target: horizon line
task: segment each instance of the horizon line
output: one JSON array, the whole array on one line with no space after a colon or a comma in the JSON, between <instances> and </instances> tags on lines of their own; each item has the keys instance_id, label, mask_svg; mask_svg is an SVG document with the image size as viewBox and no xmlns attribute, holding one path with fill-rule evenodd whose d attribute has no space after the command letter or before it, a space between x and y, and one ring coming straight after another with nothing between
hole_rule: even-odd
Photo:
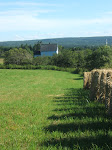
<instances>
[{"instance_id":1,"label":"horizon line","mask_svg":"<svg viewBox=\"0 0 112 150\"><path fill-rule=\"evenodd\" d=\"M106 36L87 36L73 37L60 37L52 38L48 38L34 39L30 39L26 40L28 39L24 40L11 40L7 41L9 40L5 41L0 41L0 43L5 42L20 42L24 41L22 42L26 41L30 41L43 40L56 39L69 38L86 38L99 37L112 37L112 36L108 36L104 35Z\"/></svg>"}]
</instances>

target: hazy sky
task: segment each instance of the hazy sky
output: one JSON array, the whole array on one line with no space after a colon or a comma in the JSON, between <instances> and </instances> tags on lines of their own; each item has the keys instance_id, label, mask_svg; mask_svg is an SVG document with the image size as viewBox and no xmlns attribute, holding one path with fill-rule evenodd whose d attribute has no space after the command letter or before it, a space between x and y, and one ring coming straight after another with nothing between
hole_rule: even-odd
<instances>
[{"instance_id":1,"label":"hazy sky","mask_svg":"<svg viewBox=\"0 0 112 150\"><path fill-rule=\"evenodd\" d=\"M53 38L64 37L80 37L101 36L112 36L112 0L0 0L0 41L24 40L35 39Z\"/></svg>"}]
</instances>

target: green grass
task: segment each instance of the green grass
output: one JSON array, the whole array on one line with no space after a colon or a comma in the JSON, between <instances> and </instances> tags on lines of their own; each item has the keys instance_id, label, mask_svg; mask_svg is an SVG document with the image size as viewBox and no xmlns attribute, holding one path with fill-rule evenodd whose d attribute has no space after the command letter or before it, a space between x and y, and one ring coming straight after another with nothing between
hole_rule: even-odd
<instances>
[{"instance_id":1,"label":"green grass","mask_svg":"<svg viewBox=\"0 0 112 150\"><path fill-rule=\"evenodd\" d=\"M3 60L5 59L1 58L0 59L0 64L3 64Z\"/></svg>"},{"instance_id":2,"label":"green grass","mask_svg":"<svg viewBox=\"0 0 112 150\"><path fill-rule=\"evenodd\" d=\"M66 150L79 149L83 150L104 149L112 149L112 119L106 116L105 112L104 105L89 101L88 96L88 92L82 89L83 82L82 78L78 75L72 74L67 72L63 72L46 70L7 70L3 69L5 70L0 70L0 149L3 150Z\"/></svg>"}]
</instances>

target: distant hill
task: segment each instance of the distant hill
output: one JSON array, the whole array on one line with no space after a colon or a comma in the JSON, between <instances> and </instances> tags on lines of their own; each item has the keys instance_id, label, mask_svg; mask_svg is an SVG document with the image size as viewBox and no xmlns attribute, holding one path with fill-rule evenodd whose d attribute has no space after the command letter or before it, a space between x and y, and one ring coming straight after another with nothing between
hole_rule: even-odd
<instances>
[{"instance_id":1,"label":"distant hill","mask_svg":"<svg viewBox=\"0 0 112 150\"><path fill-rule=\"evenodd\" d=\"M18 41L14 41L0 42L0 46L16 47L14 46L19 47L22 43L23 45L27 44L32 46L38 42L39 41L43 41L41 42L46 44L49 43L58 43L56 44L61 45L66 48L82 46L98 46L105 45L106 41L107 38L108 44L108 45L112 45L112 36L103 36L101 37L79 37L73 38L75 37L71 38L56 38L50 39L34 40Z\"/></svg>"}]
</instances>

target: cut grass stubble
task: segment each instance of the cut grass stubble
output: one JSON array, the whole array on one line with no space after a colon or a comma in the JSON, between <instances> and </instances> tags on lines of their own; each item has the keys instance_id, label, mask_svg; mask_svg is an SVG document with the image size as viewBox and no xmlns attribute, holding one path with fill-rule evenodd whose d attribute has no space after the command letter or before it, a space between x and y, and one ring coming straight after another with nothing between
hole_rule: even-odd
<instances>
[{"instance_id":1,"label":"cut grass stubble","mask_svg":"<svg viewBox=\"0 0 112 150\"><path fill-rule=\"evenodd\" d=\"M112 123L111 119L106 116L104 106L100 104L94 103L89 101L88 96L88 91L82 90L83 83L82 78L78 75L71 74L66 72L51 71L45 70L0 70L0 83L1 87L0 94L0 119L1 125L0 131L1 135L0 140L0 149L6 149L10 150L14 149L43 150L72 149L105 149L111 148L112 132Z\"/></svg>"}]
</instances>

